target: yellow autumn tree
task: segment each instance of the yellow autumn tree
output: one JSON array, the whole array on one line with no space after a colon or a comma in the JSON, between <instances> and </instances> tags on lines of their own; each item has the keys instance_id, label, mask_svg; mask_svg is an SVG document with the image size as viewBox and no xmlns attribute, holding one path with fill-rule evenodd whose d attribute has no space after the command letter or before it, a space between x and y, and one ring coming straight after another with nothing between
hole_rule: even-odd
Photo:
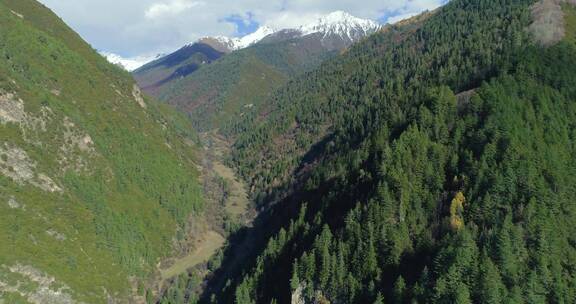
<instances>
[{"instance_id":1,"label":"yellow autumn tree","mask_svg":"<svg viewBox=\"0 0 576 304\"><path fill-rule=\"evenodd\" d=\"M458 192L455 196L451 202L450 209L450 225L453 230L456 231L460 230L464 224L463 218L464 204L466 200L462 192Z\"/></svg>"}]
</instances>

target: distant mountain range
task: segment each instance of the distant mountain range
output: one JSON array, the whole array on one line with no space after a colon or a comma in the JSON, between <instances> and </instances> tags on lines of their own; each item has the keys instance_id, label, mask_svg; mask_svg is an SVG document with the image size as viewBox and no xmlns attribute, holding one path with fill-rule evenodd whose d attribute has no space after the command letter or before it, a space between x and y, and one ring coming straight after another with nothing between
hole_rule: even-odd
<instances>
[{"instance_id":1,"label":"distant mountain range","mask_svg":"<svg viewBox=\"0 0 576 304\"><path fill-rule=\"evenodd\" d=\"M258 106L276 89L283 85L292 77L312 69L363 38L381 29L381 25L374 21L358 18L341 11L335 11L320 18L314 22L290 29L275 29L265 26L242 38L214 37L205 37L196 42L188 44L173 53L155 60L134 71L134 76L145 92L179 108L190 114L199 131L214 127L221 128L233 117L246 114L247 110Z\"/></svg>"},{"instance_id":2,"label":"distant mountain range","mask_svg":"<svg viewBox=\"0 0 576 304\"><path fill-rule=\"evenodd\" d=\"M253 33L240 38L231 38L222 36L201 38L198 42L207 44L218 50L226 53L245 48L267 39L272 39L276 40L281 39L303 37L308 35L321 34L320 40L327 46L331 48L338 48L349 45L361 38L373 33L382 27L381 25L374 21L355 17L343 11L336 11L322 17L312 23L302 25L296 28L282 29L276 29L266 26L260 27Z\"/></svg>"},{"instance_id":3,"label":"distant mountain range","mask_svg":"<svg viewBox=\"0 0 576 304\"><path fill-rule=\"evenodd\" d=\"M371 20L358 18L344 11L336 11L326 15L311 23L303 24L295 28L276 29L268 26L259 27L255 32L241 37L211 36L204 37L196 41L190 43L182 47L183 48L199 43L208 45L220 52L224 53L228 53L246 48L264 40L283 40L291 38L303 37L309 35L322 35L321 40L328 48L336 49L349 46L359 39L376 31L382 27L379 23ZM150 62L166 56L166 54L159 54L151 56L139 56L126 58L113 53L103 51L100 53L110 61L110 62L121 66L128 71L133 71Z\"/></svg>"}]
</instances>

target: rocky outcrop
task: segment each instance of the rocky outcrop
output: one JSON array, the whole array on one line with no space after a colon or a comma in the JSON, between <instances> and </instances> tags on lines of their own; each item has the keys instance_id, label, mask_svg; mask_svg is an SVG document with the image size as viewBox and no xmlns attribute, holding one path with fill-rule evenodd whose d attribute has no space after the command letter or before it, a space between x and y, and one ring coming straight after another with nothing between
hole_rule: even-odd
<instances>
[{"instance_id":1,"label":"rocky outcrop","mask_svg":"<svg viewBox=\"0 0 576 304\"><path fill-rule=\"evenodd\" d=\"M320 290L317 290L312 298L307 300L304 294L306 288L302 285L301 285L294 291L293 292L291 298L291 304L331 304L330 300L328 300Z\"/></svg>"},{"instance_id":2,"label":"rocky outcrop","mask_svg":"<svg viewBox=\"0 0 576 304\"><path fill-rule=\"evenodd\" d=\"M291 298L291 304L306 304L303 293L304 289L304 286L300 285L297 289L293 291Z\"/></svg>"},{"instance_id":3,"label":"rocky outcrop","mask_svg":"<svg viewBox=\"0 0 576 304\"><path fill-rule=\"evenodd\" d=\"M10 197L7 202L9 208L14 209L19 209L24 207L13 197Z\"/></svg>"},{"instance_id":4,"label":"rocky outcrop","mask_svg":"<svg viewBox=\"0 0 576 304\"><path fill-rule=\"evenodd\" d=\"M60 151L58 161L61 167L62 171L72 170L78 173L87 172L89 168L89 160L93 157L97 155L96 151L94 147L94 143L90 135L84 133L72 122L70 118L65 117L63 122L64 130L63 138L65 143L60 147Z\"/></svg>"},{"instance_id":5,"label":"rocky outcrop","mask_svg":"<svg viewBox=\"0 0 576 304\"><path fill-rule=\"evenodd\" d=\"M140 88L136 85L135 86L134 84L132 93L134 98L139 105L143 108L147 108L147 106L142 95Z\"/></svg>"},{"instance_id":6,"label":"rocky outcrop","mask_svg":"<svg viewBox=\"0 0 576 304\"><path fill-rule=\"evenodd\" d=\"M0 174L10 178L15 182L21 185L27 183L48 192L61 192L62 190L51 178L41 173L35 173L36 163L32 161L25 151L17 147L13 147L4 142L4 145L0 146Z\"/></svg>"},{"instance_id":7,"label":"rocky outcrop","mask_svg":"<svg viewBox=\"0 0 576 304\"><path fill-rule=\"evenodd\" d=\"M37 145L41 145L39 133L47 131L47 124L53 118L53 113L49 107L42 106L38 114L34 115L30 114L25 111L24 101L16 96L14 93L7 93L0 90L0 124L5 125L10 123L15 124L19 127L22 132L23 137L26 142Z\"/></svg>"},{"instance_id":8,"label":"rocky outcrop","mask_svg":"<svg viewBox=\"0 0 576 304\"><path fill-rule=\"evenodd\" d=\"M535 41L542 46L551 46L563 39L565 35L565 26L564 15L561 5L566 3L574 5L576 4L576 0L540 0L531 7L533 22L528 29Z\"/></svg>"},{"instance_id":9,"label":"rocky outcrop","mask_svg":"<svg viewBox=\"0 0 576 304\"><path fill-rule=\"evenodd\" d=\"M17 98L14 94L10 93L4 93L0 92L0 124L15 123L19 123L23 122L26 116L24 109L24 104L22 100Z\"/></svg>"},{"instance_id":10,"label":"rocky outcrop","mask_svg":"<svg viewBox=\"0 0 576 304\"><path fill-rule=\"evenodd\" d=\"M31 266L26 265L17 264L9 267L4 265L0 266L0 293L14 293L26 298L27 301L34 304L70 304L81 303L74 300L70 292L70 288L62 283L56 281L56 279Z\"/></svg>"}]
</instances>

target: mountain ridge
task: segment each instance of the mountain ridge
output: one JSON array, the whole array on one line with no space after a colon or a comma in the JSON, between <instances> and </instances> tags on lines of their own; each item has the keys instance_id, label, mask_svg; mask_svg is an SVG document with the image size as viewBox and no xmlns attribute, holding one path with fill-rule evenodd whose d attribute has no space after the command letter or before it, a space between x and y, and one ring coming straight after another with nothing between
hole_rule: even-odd
<instances>
[{"instance_id":1,"label":"mountain ridge","mask_svg":"<svg viewBox=\"0 0 576 304\"><path fill-rule=\"evenodd\" d=\"M323 35L322 40L337 37L349 43L356 41L360 38L371 34L381 29L383 27L376 22L369 19L364 19L356 17L344 11L335 11L319 17L315 22L305 23L295 27L279 28L274 28L267 26L261 26L255 32L239 38L231 38L223 36L207 37L202 38L196 42L189 43L188 46L197 43L214 43L217 48L223 49L229 52L235 51L249 47L267 38L280 32L291 32L292 38L303 37L309 35L318 34Z\"/></svg>"},{"instance_id":2,"label":"mountain ridge","mask_svg":"<svg viewBox=\"0 0 576 304\"><path fill-rule=\"evenodd\" d=\"M135 78L146 93L175 106L189 114L197 130L206 131L213 127L219 128L224 127L238 116L251 115L274 90L294 76L313 69L325 60L332 57L366 37L381 30L381 26L373 21L358 18L342 11L337 11L320 17L317 21L305 24L295 29L276 30L265 27L241 39L232 39L223 37L211 38L203 38L199 42L188 44L174 53L147 64L133 72ZM222 53L220 57L213 60L207 60L206 55L209 49ZM174 56L183 58L182 62L175 66L170 63ZM187 50L199 49L191 53Z\"/></svg>"}]
</instances>

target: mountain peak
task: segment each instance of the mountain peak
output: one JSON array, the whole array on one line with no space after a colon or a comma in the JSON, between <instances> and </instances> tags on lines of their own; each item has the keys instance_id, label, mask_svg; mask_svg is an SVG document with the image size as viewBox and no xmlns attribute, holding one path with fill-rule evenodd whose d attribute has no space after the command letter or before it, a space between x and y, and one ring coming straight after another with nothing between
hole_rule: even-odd
<instances>
[{"instance_id":1,"label":"mountain peak","mask_svg":"<svg viewBox=\"0 0 576 304\"><path fill-rule=\"evenodd\" d=\"M259 27L256 31L241 38L240 38L235 39L237 40L236 46L238 49L245 48L253 44L258 42L267 36L277 31L275 30L270 27L266 26Z\"/></svg>"},{"instance_id":2,"label":"mountain peak","mask_svg":"<svg viewBox=\"0 0 576 304\"><path fill-rule=\"evenodd\" d=\"M372 20L359 18L352 15L344 11L338 10L325 15L319 18L314 22L308 24L304 24L297 28L287 29L275 29L268 26L259 27L255 32L242 37L231 38L223 36L207 37L202 38L198 42L207 44L222 52L227 53L245 48L255 44L267 37L275 33L283 31L290 31L297 32L299 36L305 36L313 34L321 34L323 41L331 38L335 38L344 42L344 45L348 45L362 38L375 32L381 28L380 24Z\"/></svg>"},{"instance_id":3,"label":"mountain peak","mask_svg":"<svg viewBox=\"0 0 576 304\"><path fill-rule=\"evenodd\" d=\"M254 32L245 36L241 37L232 38L224 36L205 37L200 39L198 42L207 44L218 50L226 53L245 48L250 46L258 42L267 36L272 34L277 31L267 26L260 27Z\"/></svg>"},{"instance_id":4,"label":"mountain peak","mask_svg":"<svg viewBox=\"0 0 576 304\"><path fill-rule=\"evenodd\" d=\"M304 36L305 35L317 33L321 33L325 36L336 35L349 40L353 41L362 36L368 35L376 31L381 28L381 25L374 21L356 17L344 11L335 11L320 18L315 22L301 27L300 29Z\"/></svg>"}]
</instances>

